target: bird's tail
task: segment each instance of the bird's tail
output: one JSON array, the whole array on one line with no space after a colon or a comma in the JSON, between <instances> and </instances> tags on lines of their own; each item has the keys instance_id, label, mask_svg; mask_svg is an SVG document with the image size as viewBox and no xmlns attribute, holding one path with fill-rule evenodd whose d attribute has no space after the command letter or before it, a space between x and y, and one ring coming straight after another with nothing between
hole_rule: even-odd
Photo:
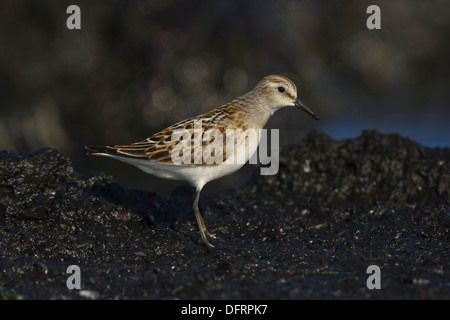
<instances>
[{"instance_id":1,"label":"bird's tail","mask_svg":"<svg viewBox=\"0 0 450 320\"><path fill-rule=\"evenodd\" d=\"M88 150L87 155L117 155L117 150L106 146L89 145L84 148Z\"/></svg>"}]
</instances>

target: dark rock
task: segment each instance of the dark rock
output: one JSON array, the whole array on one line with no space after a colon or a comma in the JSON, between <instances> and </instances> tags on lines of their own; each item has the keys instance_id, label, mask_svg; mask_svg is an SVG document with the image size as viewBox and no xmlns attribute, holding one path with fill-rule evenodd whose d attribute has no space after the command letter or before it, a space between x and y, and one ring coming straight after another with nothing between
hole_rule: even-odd
<instances>
[{"instance_id":1,"label":"dark rock","mask_svg":"<svg viewBox=\"0 0 450 320\"><path fill-rule=\"evenodd\" d=\"M363 131L362 136L356 139L335 141L321 132L312 132L298 145L285 150L281 155L280 164L280 169L277 175L257 177L254 183L258 189L272 194L285 195L298 195L331 203L338 201L343 201L353 205L363 206L389 202L402 205L423 203L450 203L450 174L448 170L450 155L450 148L434 149L426 148L408 139L395 134L380 134L377 130Z\"/></svg>"},{"instance_id":2,"label":"dark rock","mask_svg":"<svg viewBox=\"0 0 450 320\"><path fill-rule=\"evenodd\" d=\"M220 238L214 241L216 248L210 251L201 244L192 208L193 189L182 185L165 197L123 188L112 179L101 174L80 175L75 172L69 159L55 150L45 149L29 154L0 153L0 293L2 297L32 299L115 299L119 298L136 299L240 299L359 298L450 299L448 268L449 263L450 195L450 149L430 149L395 134L385 135L375 131L365 131L360 138L341 141L335 141L321 132L310 133L298 146L282 149L279 174L272 176L256 176L242 188L218 194L214 197L201 195L200 202L206 224ZM381 268L382 290L370 290L366 287L367 267L374 264ZM66 268L71 265L79 265L81 273L82 290L68 290Z\"/></svg>"},{"instance_id":3,"label":"dark rock","mask_svg":"<svg viewBox=\"0 0 450 320\"><path fill-rule=\"evenodd\" d=\"M47 273L48 275L48 269L46 265L44 263L40 262L36 262L34 265L35 270L41 273L46 275Z\"/></svg>"}]
</instances>

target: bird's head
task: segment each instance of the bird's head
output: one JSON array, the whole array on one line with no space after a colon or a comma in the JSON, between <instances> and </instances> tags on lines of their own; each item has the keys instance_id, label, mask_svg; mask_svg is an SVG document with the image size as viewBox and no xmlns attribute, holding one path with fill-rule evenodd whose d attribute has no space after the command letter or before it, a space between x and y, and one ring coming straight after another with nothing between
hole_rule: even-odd
<instances>
[{"instance_id":1,"label":"bird's head","mask_svg":"<svg viewBox=\"0 0 450 320\"><path fill-rule=\"evenodd\" d=\"M277 110L283 107L292 106L297 108L307 113L316 119L320 119L297 97L297 89L294 83L287 78L279 75L270 75L263 78L258 84L253 91L262 97L267 103L267 105L270 109L271 113L273 113Z\"/></svg>"}]
</instances>

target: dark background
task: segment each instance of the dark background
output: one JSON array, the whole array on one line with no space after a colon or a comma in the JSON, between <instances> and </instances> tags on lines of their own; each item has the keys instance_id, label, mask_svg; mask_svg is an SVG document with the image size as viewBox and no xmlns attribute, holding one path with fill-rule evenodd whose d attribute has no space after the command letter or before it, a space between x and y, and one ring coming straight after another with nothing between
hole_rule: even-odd
<instances>
[{"instance_id":1,"label":"dark background","mask_svg":"<svg viewBox=\"0 0 450 320\"><path fill-rule=\"evenodd\" d=\"M280 128L280 146L298 143L310 130L320 130L337 139L359 136L362 130L375 128L385 133L398 132L430 147L450 146L450 99L449 55L450 7L447 1L269 1L61 1L1 1L0 16L0 148L20 152L30 152L45 147L55 148L69 156L79 172L100 171L112 176L126 187L165 193L177 184L146 176L133 167L108 159L86 157L83 146L89 144L123 144L138 141L182 119L202 113L223 104L252 89L263 76L275 73L289 76L297 85L301 99L322 119L316 121L295 109L279 111L269 122L268 128ZM368 30L366 26L366 9L371 3L381 7L381 30ZM81 30L68 30L66 26L67 8L71 3L81 7ZM244 169L204 190L214 190L224 182L226 187L238 186L249 174Z\"/></svg>"}]
</instances>

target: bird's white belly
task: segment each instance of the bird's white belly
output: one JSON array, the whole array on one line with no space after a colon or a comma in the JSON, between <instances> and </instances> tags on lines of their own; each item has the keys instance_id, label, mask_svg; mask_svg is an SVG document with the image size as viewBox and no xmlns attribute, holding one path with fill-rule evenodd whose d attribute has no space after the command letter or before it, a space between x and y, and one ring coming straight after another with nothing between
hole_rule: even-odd
<instances>
[{"instance_id":1,"label":"bird's white belly","mask_svg":"<svg viewBox=\"0 0 450 320\"><path fill-rule=\"evenodd\" d=\"M210 181L232 173L236 171L244 165L242 164L229 164L225 163L217 165L218 164L206 165L173 165L161 164L147 161L146 163L133 164L145 172L162 178L189 182L194 185L204 184Z\"/></svg>"}]
</instances>

